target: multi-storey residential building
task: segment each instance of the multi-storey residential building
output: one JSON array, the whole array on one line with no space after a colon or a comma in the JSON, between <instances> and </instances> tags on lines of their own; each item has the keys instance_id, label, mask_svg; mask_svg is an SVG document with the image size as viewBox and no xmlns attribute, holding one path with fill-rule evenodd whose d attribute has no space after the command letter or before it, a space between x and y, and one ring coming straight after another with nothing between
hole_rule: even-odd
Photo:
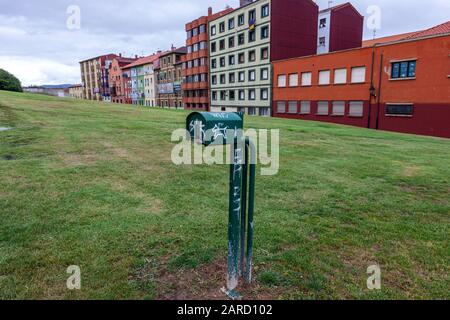
<instances>
[{"instance_id":1,"label":"multi-storey residential building","mask_svg":"<svg viewBox=\"0 0 450 320\"><path fill-rule=\"evenodd\" d=\"M84 98L89 100L106 101L110 101L109 74L109 70L113 59L119 57L114 54L109 54L86 60L80 62L81 73L82 83L84 90Z\"/></svg>"},{"instance_id":2,"label":"multi-storey residential building","mask_svg":"<svg viewBox=\"0 0 450 320\"><path fill-rule=\"evenodd\" d=\"M209 110L209 103L210 99L209 92L209 73L208 26L208 22L232 11L233 9L229 8L214 15L211 7L209 7L207 16L203 16L191 22L186 24L185 28L187 33L187 38L186 42L187 54L183 58L183 103L185 109L193 109L206 111Z\"/></svg>"},{"instance_id":3,"label":"multi-storey residential building","mask_svg":"<svg viewBox=\"0 0 450 320\"><path fill-rule=\"evenodd\" d=\"M362 45L364 17L349 3L345 3L340 5L323 10L319 12L318 27L318 41L317 54L320 54L348 49L361 47Z\"/></svg>"},{"instance_id":4,"label":"multi-storey residential building","mask_svg":"<svg viewBox=\"0 0 450 320\"><path fill-rule=\"evenodd\" d=\"M274 62L274 94L273 101L274 115L278 117L329 122L390 131L437 136L450 138L450 21L424 31L379 39L366 42L363 47L324 54L290 59Z\"/></svg>"},{"instance_id":5,"label":"multi-storey residential building","mask_svg":"<svg viewBox=\"0 0 450 320\"><path fill-rule=\"evenodd\" d=\"M271 61L299 56L312 55L317 52L317 33L318 7L312 0L292 0L288 1L266 0L253 1L249 0L240 0L240 7L227 14L209 22L210 52L211 111L244 111L250 115L270 116L272 101L272 72Z\"/></svg>"},{"instance_id":6,"label":"multi-storey residential building","mask_svg":"<svg viewBox=\"0 0 450 320\"><path fill-rule=\"evenodd\" d=\"M144 90L145 102L145 106L152 107L156 107L156 91L157 93L155 74L154 70L156 66L159 66L159 56L162 52L158 52L158 57L156 57L150 62L144 65Z\"/></svg>"},{"instance_id":7,"label":"multi-storey residential building","mask_svg":"<svg viewBox=\"0 0 450 320\"><path fill-rule=\"evenodd\" d=\"M78 99L83 99L83 86L80 84L76 85L74 85L70 87L69 88L69 95L71 98Z\"/></svg>"},{"instance_id":8,"label":"multi-storey residential building","mask_svg":"<svg viewBox=\"0 0 450 320\"><path fill-rule=\"evenodd\" d=\"M172 46L171 50L160 55L158 68L155 68L157 87L157 96L156 103L158 107L173 108L183 108L182 85L182 59L186 54L186 47L176 48Z\"/></svg>"},{"instance_id":9,"label":"multi-storey residential building","mask_svg":"<svg viewBox=\"0 0 450 320\"><path fill-rule=\"evenodd\" d=\"M118 57L113 59L110 67L109 74L109 80L111 99L112 103L129 103L126 94L126 85L128 73L123 71L123 67L132 63L136 61L136 58L125 58L120 55Z\"/></svg>"},{"instance_id":10,"label":"multi-storey residential building","mask_svg":"<svg viewBox=\"0 0 450 320\"><path fill-rule=\"evenodd\" d=\"M156 63L161 53L160 51L150 56L140 58L134 62L122 68L126 72L130 74L130 78L127 84L131 95L131 103L135 105L146 106L156 106L155 99L150 97L156 93L156 85L154 79L154 63Z\"/></svg>"},{"instance_id":11,"label":"multi-storey residential building","mask_svg":"<svg viewBox=\"0 0 450 320\"><path fill-rule=\"evenodd\" d=\"M123 74L124 86L125 101L124 103L128 104L132 104L132 87L131 70L129 69L122 69Z\"/></svg>"}]
</instances>

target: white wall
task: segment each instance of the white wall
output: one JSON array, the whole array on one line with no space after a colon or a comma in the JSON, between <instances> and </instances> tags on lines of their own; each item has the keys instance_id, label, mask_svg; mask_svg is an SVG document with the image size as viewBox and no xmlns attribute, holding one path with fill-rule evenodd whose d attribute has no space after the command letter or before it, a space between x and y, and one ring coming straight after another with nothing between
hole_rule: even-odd
<instances>
[{"instance_id":1,"label":"white wall","mask_svg":"<svg viewBox=\"0 0 450 320\"><path fill-rule=\"evenodd\" d=\"M329 52L330 40L330 33L331 15L331 11L327 11L319 14L318 25L317 54L322 54L327 53ZM321 19L326 19L326 27L324 28L320 28L320 20L323 20ZM320 38L323 37L326 39L325 46L321 46L320 43Z\"/></svg>"}]
</instances>

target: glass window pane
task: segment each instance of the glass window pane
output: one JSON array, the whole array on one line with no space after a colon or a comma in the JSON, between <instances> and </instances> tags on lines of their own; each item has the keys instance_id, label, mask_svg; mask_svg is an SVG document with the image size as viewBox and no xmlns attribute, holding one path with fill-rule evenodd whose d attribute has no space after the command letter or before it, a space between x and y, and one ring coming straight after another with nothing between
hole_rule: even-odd
<instances>
[{"instance_id":1,"label":"glass window pane","mask_svg":"<svg viewBox=\"0 0 450 320\"><path fill-rule=\"evenodd\" d=\"M408 73L408 62L402 62L400 65L400 77L402 78L406 78Z\"/></svg>"},{"instance_id":2,"label":"glass window pane","mask_svg":"<svg viewBox=\"0 0 450 320\"><path fill-rule=\"evenodd\" d=\"M399 78L400 66L400 64L398 63L393 63L392 66L392 76L390 76L394 79Z\"/></svg>"},{"instance_id":3,"label":"glass window pane","mask_svg":"<svg viewBox=\"0 0 450 320\"><path fill-rule=\"evenodd\" d=\"M416 71L415 73L416 67L416 62L414 61L413 61L409 62L408 78L409 77L415 77L416 75Z\"/></svg>"}]
</instances>

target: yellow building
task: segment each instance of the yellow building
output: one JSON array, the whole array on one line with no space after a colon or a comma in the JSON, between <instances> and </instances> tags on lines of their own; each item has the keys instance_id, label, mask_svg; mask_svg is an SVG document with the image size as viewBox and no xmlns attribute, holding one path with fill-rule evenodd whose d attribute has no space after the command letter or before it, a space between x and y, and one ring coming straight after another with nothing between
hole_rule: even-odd
<instances>
[{"instance_id":1,"label":"yellow building","mask_svg":"<svg viewBox=\"0 0 450 320\"><path fill-rule=\"evenodd\" d=\"M70 87L69 90L69 95L71 98L78 99L83 99L84 95L83 91L83 87L80 83L79 85L75 85Z\"/></svg>"},{"instance_id":2,"label":"yellow building","mask_svg":"<svg viewBox=\"0 0 450 320\"><path fill-rule=\"evenodd\" d=\"M82 61L80 63L82 85L83 87L83 99L102 101L111 101L111 94L109 86L109 68L114 58L118 58L119 56L112 54L101 56Z\"/></svg>"}]
</instances>

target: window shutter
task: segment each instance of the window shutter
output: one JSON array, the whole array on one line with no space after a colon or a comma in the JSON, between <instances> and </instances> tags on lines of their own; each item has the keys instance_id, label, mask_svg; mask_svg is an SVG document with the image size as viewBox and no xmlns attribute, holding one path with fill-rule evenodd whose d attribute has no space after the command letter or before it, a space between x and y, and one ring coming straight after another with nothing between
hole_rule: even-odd
<instances>
[{"instance_id":1,"label":"window shutter","mask_svg":"<svg viewBox=\"0 0 450 320\"><path fill-rule=\"evenodd\" d=\"M347 81L347 70L345 69L336 69L334 75L334 83L337 84L345 84Z\"/></svg>"},{"instance_id":2,"label":"window shutter","mask_svg":"<svg viewBox=\"0 0 450 320\"><path fill-rule=\"evenodd\" d=\"M286 105L284 101L280 101L278 102L277 103L277 113L285 113L286 109Z\"/></svg>"},{"instance_id":3,"label":"window shutter","mask_svg":"<svg viewBox=\"0 0 450 320\"><path fill-rule=\"evenodd\" d=\"M328 70L326 71L320 71L319 74L319 85L326 85L330 84L330 71Z\"/></svg>"},{"instance_id":4,"label":"window shutter","mask_svg":"<svg viewBox=\"0 0 450 320\"><path fill-rule=\"evenodd\" d=\"M289 85L290 87L294 87L298 86L298 74L290 74L289 77Z\"/></svg>"},{"instance_id":5,"label":"window shutter","mask_svg":"<svg viewBox=\"0 0 450 320\"><path fill-rule=\"evenodd\" d=\"M310 114L311 112L311 102L309 101L302 101L301 104L301 108L300 113L303 114Z\"/></svg>"},{"instance_id":6,"label":"window shutter","mask_svg":"<svg viewBox=\"0 0 450 320\"><path fill-rule=\"evenodd\" d=\"M366 67L354 67L356 68L352 68L351 82L354 83L361 83L365 82Z\"/></svg>"},{"instance_id":7,"label":"window shutter","mask_svg":"<svg viewBox=\"0 0 450 320\"><path fill-rule=\"evenodd\" d=\"M278 87L286 87L286 75L279 75L278 78Z\"/></svg>"},{"instance_id":8,"label":"window shutter","mask_svg":"<svg viewBox=\"0 0 450 320\"><path fill-rule=\"evenodd\" d=\"M304 72L306 73L302 73L302 86L311 86L312 82L312 73L310 72Z\"/></svg>"},{"instance_id":9,"label":"window shutter","mask_svg":"<svg viewBox=\"0 0 450 320\"><path fill-rule=\"evenodd\" d=\"M318 104L317 114L320 115L328 115L329 113L329 105L327 101L319 101Z\"/></svg>"},{"instance_id":10,"label":"window shutter","mask_svg":"<svg viewBox=\"0 0 450 320\"><path fill-rule=\"evenodd\" d=\"M349 107L349 115L351 116L358 117L362 117L363 115L363 102L361 101L351 101Z\"/></svg>"},{"instance_id":11,"label":"window shutter","mask_svg":"<svg viewBox=\"0 0 450 320\"><path fill-rule=\"evenodd\" d=\"M333 104L333 115L337 115L342 116L340 115L345 115L345 102L343 101L334 101Z\"/></svg>"}]
</instances>

